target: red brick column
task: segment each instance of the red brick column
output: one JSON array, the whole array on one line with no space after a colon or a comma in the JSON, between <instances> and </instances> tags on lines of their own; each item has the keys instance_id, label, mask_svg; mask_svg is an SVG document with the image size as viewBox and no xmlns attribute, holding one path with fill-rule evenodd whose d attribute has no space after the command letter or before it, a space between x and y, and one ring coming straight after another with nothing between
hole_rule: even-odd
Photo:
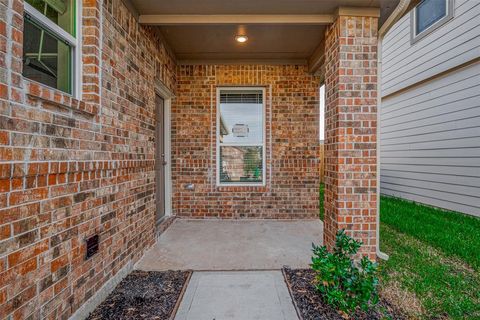
<instances>
[{"instance_id":1,"label":"red brick column","mask_svg":"<svg viewBox=\"0 0 480 320\"><path fill-rule=\"evenodd\" d=\"M326 62L325 85L326 105L325 120L326 124L325 185L325 225L324 242L330 249L334 243L336 231L344 228L350 236L363 241L362 254L368 254L371 259L375 259L376 248L377 182L376 134L377 130L376 116L377 110L377 37L378 19L373 17L361 17L341 16L326 30L325 50Z\"/></svg>"}]
</instances>

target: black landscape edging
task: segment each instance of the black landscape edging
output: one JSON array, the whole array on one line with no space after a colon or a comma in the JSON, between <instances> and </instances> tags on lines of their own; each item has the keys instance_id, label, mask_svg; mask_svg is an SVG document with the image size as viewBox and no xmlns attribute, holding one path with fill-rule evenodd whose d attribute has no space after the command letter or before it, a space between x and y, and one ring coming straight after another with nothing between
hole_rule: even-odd
<instances>
[{"instance_id":1,"label":"black landscape edging","mask_svg":"<svg viewBox=\"0 0 480 320\"><path fill-rule=\"evenodd\" d=\"M285 271L285 267L283 267L281 271L284 278L284 282L285 282L288 289L289 294L295 309L297 315L299 319L299 320L303 320L303 317L299 309L295 299L293 295L292 289L290 283L287 279L287 277Z\"/></svg>"},{"instance_id":2,"label":"black landscape edging","mask_svg":"<svg viewBox=\"0 0 480 320\"><path fill-rule=\"evenodd\" d=\"M184 295L190 281L193 271L189 270L188 269L188 274L181 291L177 299L177 301L173 310L170 316L169 320L174 320L175 317L178 311L180 304L183 299Z\"/></svg>"}]
</instances>

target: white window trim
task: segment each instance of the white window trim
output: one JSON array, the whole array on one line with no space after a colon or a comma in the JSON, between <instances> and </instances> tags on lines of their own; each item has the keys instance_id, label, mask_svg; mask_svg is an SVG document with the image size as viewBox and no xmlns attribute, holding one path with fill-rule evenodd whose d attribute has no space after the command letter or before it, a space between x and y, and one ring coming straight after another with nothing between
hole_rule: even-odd
<instances>
[{"instance_id":1,"label":"white window trim","mask_svg":"<svg viewBox=\"0 0 480 320\"><path fill-rule=\"evenodd\" d=\"M319 89L319 132L319 139L321 144L323 144L325 139L325 96L326 98L325 91L325 84L322 84Z\"/></svg>"},{"instance_id":2,"label":"white window trim","mask_svg":"<svg viewBox=\"0 0 480 320\"><path fill-rule=\"evenodd\" d=\"M217 87L216 92L217 105L216 116L216 187L262 187L266 186L266 131L266 92L265 87L233 87L225 86L223 87ZM263 119L262 124L263 128L262 151L262 182L240 183L236 182L232 183L224 182L220 182L220 146L259 146L259 144L249 143L224 143L220 144L220 94L222 90L235 91L262 91L262 108Z\"/></svg>"},{"instance_id":3,"label":"white window trim","mask_svg":"<svg viewBox=\"0 0 480 320\"><path fill-rule=\"evenodd\" d=\"M81 43L82 25L82 10L81 1L75 1L76 6L75 11L76 16L75 19L76 27L75 25L76 37L73 36L54 23L39 11L28 3L24 1L24 8L25 14L29 14L30 18L56 36L60 39L68 43L68 45L72 47L72 60L73 65L71 66L72 70L72 93L67 93L55 88L51 89L60 91L64 94L69 95L80 100L81 99L82 85L82 68L81 49L79 45ZM50 86L40 83L40 85L48 87Z\"/></svg>"},{"instance_id":4,"label":"white window trim","mask_svg":"<svg viewBox=\"0 0 480 320\"><path fill-rule=\"evenodd\" d=\"M454 8L454 0L444 0L446 5L446 15L435 22L430 26L428 28L417 34L416 32L417 28L416 21L416 17L418 5L420 5L423 1L418 4L412 9L410 13L411 39L411 44L414 44L428 35L446 23L453 18Z\"/></svg>"}]
</instances>

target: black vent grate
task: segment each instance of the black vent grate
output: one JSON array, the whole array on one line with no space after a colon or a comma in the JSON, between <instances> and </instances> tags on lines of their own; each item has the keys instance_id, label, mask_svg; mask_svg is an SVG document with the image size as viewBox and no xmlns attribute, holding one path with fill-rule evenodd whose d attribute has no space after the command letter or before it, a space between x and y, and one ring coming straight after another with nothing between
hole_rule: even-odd
<instances>
[{"instance_id":1,"label":"black vent grate","mask_svg":"<svg viewBox=\"0 0 480 320\"><path fill-rule=\"evenodd\" d=\"M99 249L99 236L97 235L95 235L91 237L87 239L86 238L86 243L87 247L85 260L87 260L97 253Z\"/></svg>"},{"instance_id":2,"label":"black vent grate","mask_svg":"<svg viewBox=\"0 0 480 320\"><path fill-rule=\"evenodd\" d=\"M247 103L258 104L263 103L263 99L262 94L261 92L230 92L220 93L220 103Z\"/></svg>"}]
</instances>

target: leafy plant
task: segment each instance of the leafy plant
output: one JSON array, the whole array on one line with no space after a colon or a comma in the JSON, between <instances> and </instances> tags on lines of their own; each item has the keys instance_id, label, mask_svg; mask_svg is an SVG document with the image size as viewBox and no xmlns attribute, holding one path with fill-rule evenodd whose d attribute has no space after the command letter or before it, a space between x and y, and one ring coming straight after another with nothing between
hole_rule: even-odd
<instances>
[{"instance_id":1,"label":"leafy plant","mask_svg":"<svg viewBox=\"0 0 480 320\"><path fill-rule=\"evenodd\" d=\"M316 290L324 296L327 303L333 307L342 311L347 314L352 314L359 308L366 311L371 307L378 303L378 294L377 290L378 282L378 268L377 264L371 261L365 256L357 263L353 258L362 244L345 234L344 230L340 230L336 236L335 246L333 252L329 252L325 246L320 246L313 245L312 268L316 274Z\"/></svg>"},{"instance_id":2,"label":"leafy plant","mask_svg":"<svg viewBox=\"0 0 480 320\"><path fill-rule=\"evenodd\" d=\"M244 172L249 176L258 179L260 175L260 169L262 165L261 150L261 148L257 147L247 147L247 150L244 155Z\"/></svg>"}]
</instances>

